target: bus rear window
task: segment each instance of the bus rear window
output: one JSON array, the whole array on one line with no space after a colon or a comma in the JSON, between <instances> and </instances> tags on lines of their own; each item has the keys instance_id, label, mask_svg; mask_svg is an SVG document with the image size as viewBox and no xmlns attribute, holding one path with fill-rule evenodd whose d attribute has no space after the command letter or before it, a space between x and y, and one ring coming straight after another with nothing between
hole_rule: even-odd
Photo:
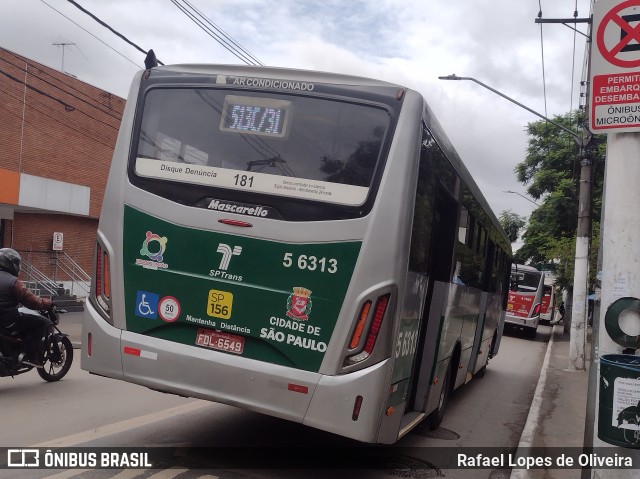
<instances>
[{"instance_id":1,"label":"bus rear window","mask_svg":"<svg viewBox=\"0 0 640 479\"><path fill-rule=\"evenodd\" d=\"M517 281L518 288L516 292L536 292L538 289L540 283L541 273L537 272L519 272L517 274L512 272L512 281Z\"/></svg>"},{"instance_id":2,"label":"bus rear window","mask_svg":"<svg viewBox=\"0 0 640 479\"><path fill-rule=\"evenodd\" d=\"M134 166L135 173L142 177L186 183L207 187L250 191L254 193L325 202L349 206L360 206L366 201L390 121L390 114L385 108L347 101L268 93L237 92L226 89L184 88L154 88L145 95Z\"/></svg>"}]
</instances>

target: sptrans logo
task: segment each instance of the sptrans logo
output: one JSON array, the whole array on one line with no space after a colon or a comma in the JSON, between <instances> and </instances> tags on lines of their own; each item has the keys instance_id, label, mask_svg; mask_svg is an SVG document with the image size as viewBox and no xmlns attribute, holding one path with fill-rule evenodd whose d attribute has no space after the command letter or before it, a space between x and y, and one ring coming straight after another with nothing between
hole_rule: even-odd
<instances>
[{"instance_id":1,"label":"sptrans logo","mask_svg":"<svg viewBox=\"0 0 640 479\"><path fill-rule=\"evenodd\" d=\"M218 269L226 271L228 269L231 259L233 255L240 255L242 251L242 247L238 246L234 246L233 249L227 244L220 243L217 249L217 253L222 253L221 261Z\"/></svg>"},{"instance_id":2,"label":"sptrans logo","mask_svg":"<svg viewBox=\"0 0 640 479\"><path fill-rule=\"evenodd\" d=\"M164 269L169 268L167 264L163 262L163 256L166 250L168 241L167 237L162 237L157 234L147 231L145 240L144 240L140 251L140 255L148 257L151 260L136 259L136 264L148 268L155 269L160 268Z\"/></svg>"},{"instance_id":3,"label":"sptrans logo","mask_svg":"<svg viewBox=\"0 0 640 479\"><path fill-rule=\"evenodd\" d=\"M242 276L227 273L232 257L241 255L242 251L242 246L234 246L232 247L223 243L219 243L216 252L222 254L218 269L211 269L209 273L209 277L241 282L242 280Z\"/></svg>"}]
</instances>

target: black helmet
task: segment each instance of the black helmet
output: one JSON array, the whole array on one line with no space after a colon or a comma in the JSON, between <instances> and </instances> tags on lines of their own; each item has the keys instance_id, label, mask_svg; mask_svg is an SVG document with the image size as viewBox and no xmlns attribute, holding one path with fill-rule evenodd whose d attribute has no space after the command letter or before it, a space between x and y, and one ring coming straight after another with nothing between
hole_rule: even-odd
<instances>
[{"instance_id":1,"label":"black helmet","mask_svg":"<svg viewBox=\"0 0 640 479\"><path fill-rule=\"evenodd\" d=\"M21 262L21 258L18 252L13 249L9 248L0 248L0 270L4 270L17 277L20 272Z\"/></svg>"}]
</instances>

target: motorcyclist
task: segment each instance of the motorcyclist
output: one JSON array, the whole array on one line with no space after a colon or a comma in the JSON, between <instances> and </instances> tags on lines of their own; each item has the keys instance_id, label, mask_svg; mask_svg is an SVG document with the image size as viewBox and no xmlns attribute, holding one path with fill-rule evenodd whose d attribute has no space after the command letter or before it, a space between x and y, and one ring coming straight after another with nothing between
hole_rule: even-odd
<instances>
[{"instance_id":1,"label":"motorcyclist","mask_svg":"<svg viewBox=\"0 0 640 479\"><path fill-rule=\"evenodd\" d=\"M18 308L19 304L34 310L49 310L53 308L53 304L51 300L39 297L29 290L18 277L21 265L21 258L18 252L10 248L0 248L0 327L9 328L20 333L24 336L25 351L18 359L24 364L42 368L42 360L39 356L39 347L42 339L51 325L51 321L43 317L19 312Z\"/></svg>"}]
</instances>

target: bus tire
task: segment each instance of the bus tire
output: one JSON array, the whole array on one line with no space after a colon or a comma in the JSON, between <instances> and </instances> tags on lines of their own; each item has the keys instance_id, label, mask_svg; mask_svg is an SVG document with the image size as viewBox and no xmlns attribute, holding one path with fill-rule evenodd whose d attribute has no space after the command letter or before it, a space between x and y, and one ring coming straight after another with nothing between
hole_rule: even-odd
<instances>
[{"instance_id":1,"label":"bus tire","mask_svg":"<svg viewBox=\"0 0 640 479\"><path fill-rule=\"evenodd\" d=\"M437 407L429 416L429 429L434 430L439 427L444 417L446 407L451 391L450 382L451 384L451 363L450 361L445 375Z\"/></svg>"},{"instance_id":2,"label":"bus tire","mask_svg":"<svg viewBox=\"0 0 640 479\"><path fill-rule=\"evenodd\" d=\"M487 362L484 366L475 373L474 377L481 378L482 378L485 376L487 368L487 364L488 364Z\"/></svg>"}]
</instances>

